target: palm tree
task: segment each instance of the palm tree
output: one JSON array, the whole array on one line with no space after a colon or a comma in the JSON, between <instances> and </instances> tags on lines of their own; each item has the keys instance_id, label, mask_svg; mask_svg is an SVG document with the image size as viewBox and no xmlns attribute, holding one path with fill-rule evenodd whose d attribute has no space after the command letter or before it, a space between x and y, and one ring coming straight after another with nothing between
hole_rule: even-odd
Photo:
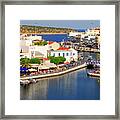
<instances>
[{"instance_id":1,"label":"palm tree","mask_svg":"<svg viewBox=\"0 0 120 120\"><path fill-rule=\"evenodd\" d=\"M27 68L31 67L30 63L30 59L28 58L21 58L20 61L20 65L21 63L22 67L26 67Z\"/></svg>"}]
</instances>

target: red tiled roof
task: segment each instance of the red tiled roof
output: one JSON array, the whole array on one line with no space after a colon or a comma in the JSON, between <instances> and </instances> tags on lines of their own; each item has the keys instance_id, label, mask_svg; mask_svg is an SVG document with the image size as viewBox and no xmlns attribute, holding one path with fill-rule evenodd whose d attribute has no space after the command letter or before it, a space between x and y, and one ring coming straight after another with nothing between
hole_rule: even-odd
<instances>
[{"instance_id":1,"label":"red tiled roof","mask_svg":"<svg viewBox=\"0 0 120 120\"><path fill-rule=\"evenodd\" d=\"M65 50L65 51L69 50L69 48L61 47L56 50Z\"/></svg>"},{"instance_id":2,"label":"red tiled roof","mask_svg":"<svg viewBox=\"0 0 120 120\"><path fill-rule=\"evenodd\" d=\"M47 58L43 58L43 60L50 60Z\"/></svg>"},{"instance_id":3,"label":"red tiled roof","mask_svg":"<svg viewBox=\"0 0 120 120\"><path fill-rule=\"evenodd\" d=\"M52 41L49 41L48 43L49 45L55 42Z\"/></svg>"}]
</instances>

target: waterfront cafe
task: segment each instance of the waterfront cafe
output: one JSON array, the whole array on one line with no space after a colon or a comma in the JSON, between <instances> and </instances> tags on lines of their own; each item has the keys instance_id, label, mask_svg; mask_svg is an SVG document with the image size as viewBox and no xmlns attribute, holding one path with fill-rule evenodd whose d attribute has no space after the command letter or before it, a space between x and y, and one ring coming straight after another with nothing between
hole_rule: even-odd
<instances>
[{"instance_id":1,"label":"waterfront cafe","mask_svg":"<svg viewBox=\"0 0 120 120\"><path fill-rule=\"evenodd\" d=\"M65 63L67 64L61 64L57 65L57 69L61 70L66 69L66 65L68 65L68 62Z\"/></svg>"},{"instance_id":2,"label":"waterfront cafe","mask_svg":"<svg viewBox=\"0 0 120 120\"><path fill-rule=\"evenodd\" d=\"M58 68L57 67L54 63L50 63L48 64L42 64L38 66L38 71L41 70L45 70Z\"/></svg>"},{"instance_id":3,"label":"waterfront cafe","mask_svg":"<svg viewBox=\"0 0 120 120\"><path fill-rule=\"evenodd\" d=\"M45 65L39 65L38 70L38 71L41 70L47 70L51 68Z\"/></svg>"},{"instance_id":4,"label":"waterfront cafe","mask_svg":"<svg viewBox=\"0 0 120 120\"><path fill-rule=\"evenodd\" d=\"M37 72L37 70L32 68L28 69L30 72Z\"/></svg>"},{"instance_id":5,"label":"waterfront cafe","mask_svg":"<svg viewBox=\"0 0 120 120\"><path fill-rule=\"evenodd\" d=\"M38 64L29 64L32 66L30 67L37 70L38 71L40 70L53 69L58 67L53 63L50 63L50 61L47 57L46 60L44 57L43 62L44 63Z\"/></svg>"},{"instance_id":6,"label":"waterfront cafe","mask_svg":"<svg viewBox=\"0 0 120 120\"><path fill-rule=\"evenodd\" d=\"M38 70L39 64L30 64L32 66L30 67Z\"/></svg>"}]
</instances>

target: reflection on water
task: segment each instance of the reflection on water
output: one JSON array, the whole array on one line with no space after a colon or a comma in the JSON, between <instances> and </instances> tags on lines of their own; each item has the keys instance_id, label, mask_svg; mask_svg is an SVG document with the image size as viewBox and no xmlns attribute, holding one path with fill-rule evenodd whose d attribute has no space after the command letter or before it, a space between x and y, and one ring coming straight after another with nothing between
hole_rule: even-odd
<instances>
[{"instance_id":1,"label":"reflection on water","mask_svg":"<svg viewBox=\"0 0 120 120\"><path fill-rule=\"evenodd\" d=\"M27 86L21 86L21 96L20 94L21 100L99 100L100 98L100 81L98 82L99 79L90 77L88 77L86 73L86 69L81 69L83 70L78 70L70 73L55 77L47 78L45 78L41 80L37 83L35 84L31 84Z\"/></svg>"}]
</instances>

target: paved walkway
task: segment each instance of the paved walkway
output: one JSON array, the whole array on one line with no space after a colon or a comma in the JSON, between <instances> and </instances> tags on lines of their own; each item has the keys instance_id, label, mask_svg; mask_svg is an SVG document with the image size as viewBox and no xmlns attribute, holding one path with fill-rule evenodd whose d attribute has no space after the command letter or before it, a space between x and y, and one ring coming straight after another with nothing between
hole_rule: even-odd
<instances>
[{"instance_id":1,"label":"paved walkway","mask_svg":"<svg viewBox=\"0 0 120 120\"><path fill-rule=\"evenodd\" d=\"M20 78L20 80L34 79L37 78L43 78L48 77L61 75L72 71L86 67L86 64L82 64L82 65L77 66L73 68L71 68L67 70L61 72L53 73L46 74L42 75L30 76Z\"/></svg>"}]
</instances>

